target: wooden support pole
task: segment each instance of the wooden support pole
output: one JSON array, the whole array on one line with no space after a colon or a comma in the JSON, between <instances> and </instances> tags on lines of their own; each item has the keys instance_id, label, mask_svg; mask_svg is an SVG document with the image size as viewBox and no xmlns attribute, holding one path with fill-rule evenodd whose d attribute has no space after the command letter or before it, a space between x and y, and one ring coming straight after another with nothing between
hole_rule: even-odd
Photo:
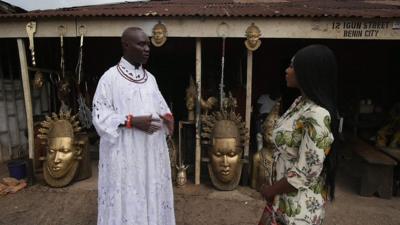
<instances>
[{"instance_id":1,"label":"wooden support pole","mask_svg":"<svg viewBox=\"0 0 400 225\"><path fill-rule=\"evenodd\" d=\"M201 108L200 104L201 98L201 39L197 37L196 42L196 81L197 91L196 112L196 138L195 159L195 183L196 185L200 184L200 180L201 160L201 147L200 138L201 132Z\"/></svg>"},{"instance_id":2,"label":"wooden support pole","mask_svg":"<svg viewBox=\"0 0 400 225\"><path fill-rule=\"evenodd\" d=\"M250 131L251 127L251 123L252 103L252 78L253 56L253 52L249 50L248 49L247 60L247 72L246 93L246 103L245 120L245 124L246 128ZM242 183L243 185L247 185L250 177L250 165L249 148L250 142L249 142L245 145L244 150L244 160L245 164L243 166L242 178Z\"/></svg>"},{"instance_id":3,"label":"wooden support pole","mask_svg":"<svg viewBox=\"0 0 400 225\"><path fill-rule=\"evenodd\" d=\"M245 124L246 128L250 131L251 127L250 126L251 119L252 105L252 77L253 59L253 55L252 51L248 50L247 57L247 73L246 92L246 103L245 120ZM248 159L249 155L249 144L246 144L244 150L244 157Z\"/></svg>"},{"instance_id":4,"label":"wooden support pole","mask_svg":"<svg viewBox=\"0 0 400 225\"><path fill-rule=\"evenodd\" d=\"M17 39L17 42L20 62L21 74L23 89L25 106L26 114L27 125L28 135L28 143L29 157L32 161L32 163L35 163L34 156L34 136L33 123L32 100L31 95L29 75L28 71L27 60L26 56L25 45L22 39ZM33 169L35 169L35 165L33 165Z\"/></svg>"}]
</instances>

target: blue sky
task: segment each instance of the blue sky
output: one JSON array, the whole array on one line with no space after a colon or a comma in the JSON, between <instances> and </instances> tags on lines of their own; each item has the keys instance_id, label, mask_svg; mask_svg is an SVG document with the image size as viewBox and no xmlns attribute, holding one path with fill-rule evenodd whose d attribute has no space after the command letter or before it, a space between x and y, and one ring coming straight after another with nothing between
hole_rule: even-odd
<instances>
[{"instance_id":1,"label":"blue sky","mask_svg":"<svg viewBox=\"0 0 400 225\"><path fill-rule=\"evenodd\" d=\"M29 11L29 10L46 9L52 9L68 7L87 5L104 4L109 3L122 2L126 2L128 1L114 0L1 0L8 3L19 7ZM128 0L131 1L139 1L137 0Z\"/></svg>"}]
</instances>

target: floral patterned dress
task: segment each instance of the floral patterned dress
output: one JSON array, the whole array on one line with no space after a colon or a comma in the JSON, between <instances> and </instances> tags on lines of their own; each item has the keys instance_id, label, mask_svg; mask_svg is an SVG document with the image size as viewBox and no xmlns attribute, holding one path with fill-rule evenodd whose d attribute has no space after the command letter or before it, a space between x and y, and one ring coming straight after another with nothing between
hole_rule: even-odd
<instances>
[{"instance_id":1,"label":"floral patterned dress","mask_svg":"<svg viewBox=\"0 0 400 225\"><path fill-rule=\"evenodd\" d=\"M277 195L274 200L274 210L283 217L286 225L321 225L324 218L325 210L326 191L324 187L325 176L323 170L323 163L326 155L329 151L333 140L333 136L330 127L331 120L329 112L308 99L300 96L277 122L272 135L275 146L273 173L275 182L285 177L289 183L297 189L295 192Z\"/></svg>"}]
</instances>

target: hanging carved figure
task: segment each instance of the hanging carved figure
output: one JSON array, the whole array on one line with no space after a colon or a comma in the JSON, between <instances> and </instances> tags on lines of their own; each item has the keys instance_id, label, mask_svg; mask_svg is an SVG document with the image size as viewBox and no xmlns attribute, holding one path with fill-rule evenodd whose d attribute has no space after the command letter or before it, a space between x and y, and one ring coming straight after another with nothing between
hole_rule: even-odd
<instances>
[{"instance_id":1,"label":"hanging carved figure","mask_svg":"<svg viewBox=\"0 0 400 225\"><path fill-rule=\"evenodd\" d=\"M161 47L166 42L167 38L167 29L165 25L160 22L154 26L152 31L153 35L152 34L151 40L152 44L157 47Z\"/></svg>"},{"instance_id":2,"label":"hanging carved figure","mask_svg":"<svg viewBox=\"0 0 400 225\"><path fill-rule=\"evenodd\" d=\"M82 79L82 73L83 53L83 46L84 34L85 30L84 26L81 26L79 30L80 34L80 48L79 52L78 63L76 67L76 73L78 77L77 81L78 101L78 116L83 128L89 128L92 126L92 122L91 111L87 105L83 96L80 88Z\"/></svg>"},{"instance_id":3,"label":"hanging carved figure","mask_svg":"<svg viewBox=\"0 0 400 225\"><path fill-rule=\"evenodd\" d=\"M69 111L70 111L70 107L68 105L69 99L71 92L71 85L69 80L67 79L61 79L57 84L57 96L61 103L60 110L61 111L65 113Z\"/></svg>"},{"instance_id":4,"label":"hanging carved figure","mask_svg":"<svg viewBox=\"0 0 400 225\"><path fill-rule=\"evenodd\" d=\"M70 107L68 103L69 102L69 98L71 91L71 86L70 81L66 78L65 74L65 70L64 49L64 38L63 38L66 31L65 27L61 25L61 26L57 27L60 35L60 61L61 79L58 83L57 85L58 87L57 94L60 101L61 102L60 111L66 113L70 111Z\"/></svg>"},{"instance_id":5,"label":"hanging carved figure","mask_svg":"<svg viewBox=\"0 0 400 225\"><path fill-rule=\"evenodd\" d=\"M225 99L222 109L209 115L202 115L202 133L201 135L203 139L202 143L207 146L209 159L208 168L209 174L213 185L220 190L232 190L236 188L240 180L242 168L242 162L241 160L245 144L248 142L248 132L242 120L241 116L234 112L236 100L230 94L229 98Z\"/></svg>"},{"instance_id":6,"label":"hanging carved figure","mask_svg":"<svg viewBox=\"0 0 400 225\"><path fill-rule=\"evenodd\" d=\"M196 103L197 93L197 88L194 81L192 77L190 77L189 87L186 90L186 107L188 111L188 121L194 121L194 112ZM217 105L218 101L216 98L211 96L205 100L202 97L200 101L200 106L204 114L208 115L209 111L213 110Z\"/></svg>"},{"instance_id":7,"label":"hanging carved figure","mask_svg":"<svg viewBox=\"0 0 400 225\"><path fill-rule=\"evenodd\" d=\"M29 48L31 52L31 54L32 66L34 67L36 66L36 62L34 46L34 36L36 32L36 23L35 21L31 21L27 23L26 27L26 31L28 35L29 41Z\"/></svg>"},{"instance_id":8,"label":"hanging carved figure","mask_svg":"<svg viewBox=\"0 0 400 225\"><path fill-rule=\"evenodd\" d=\"M190 77L189 86L186 90L186 99L185 97L186 103L186 107L188 111L188 121L194 121L195 117L195 113L194 115L196 102L197 93L197 89L194 81L192 77Z\"/></svg>"},{"instance_id":9,"label":"hanging carved figure","mask_svg":"<svg viewBox=\"0 0 400 225\"><path fill-rule=\"evenodd\" d=\"M76 120L76 116L71 116L70 112L64 113L61 110L59 116L53 112L52 117L46 116L46 120L41 123L42 128L39 129L40 134L37 134L39 138L44 140L43 144L47 145L47 154L43 166L44 180L49 186L56 187L63 187L68 185L76 177L80 161L82 158L82 153L84 149L85 142L76 139L76 133L82 129L79 126L79 121Z\"/></svg>"},{"instance_id":10,"label":"hanging carved figure","mask_svg":"<svg viewBox=\"0 0 400 225\"><path fill-rule=\"evenodd\" d=\"M33 86L36 89L41 89L43 86L45 82L45 79L43 73L40 71L36 71L34 75Z\"/></svg>"},{"instance_id":11,"label":"hanging carved figure","mask_svg":"<svg viewBox=\"0 0 400 225\"><path fill-rule=\"evenodd\" d=\"M248 50L253 51L257 50L260 46L261 44L260 35L261 37L261 32L259 28L253 23L246 29L246 30L245 34L247 39L245 42L245 45Z\"/></svg>"}]
</instances>

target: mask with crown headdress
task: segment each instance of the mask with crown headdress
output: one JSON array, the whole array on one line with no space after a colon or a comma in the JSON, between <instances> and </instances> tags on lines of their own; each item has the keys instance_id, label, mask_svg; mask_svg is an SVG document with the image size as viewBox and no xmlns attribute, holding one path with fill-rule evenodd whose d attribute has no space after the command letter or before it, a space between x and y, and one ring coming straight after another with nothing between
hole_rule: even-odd
<instances>
[{"instance_id":1,"label":"mask with crown headdress","mask_svg":"<svg viewBox=\"0 0 400 225\"><path fill-rule=\"evenodd\" d=\"M230 93L230 97L224 99L223 106L221 110L210 115L202 115L202 135L203 139L202 143L207 146L209 159L208 168L209 174L212 182L215 187L220 190L232 190L236 188L240 180L242 167L242 156L244 147L248 140L248 132L242 120L241 116L235 113L236 101Z\"/></svg>"},{"instance_id":2,"label":"mask with crown headdress","mask_svg":"<svg viewBox=\"0 0 400 225\"><path fill-rule=\"evenodd\" d=\"M85 144L75 140L75 133L80 131L79 123L76 119L76 116L71 116L70 112L65 113L61 111L59 115L53 113L52 117L46 116L46 120L41 123L42 128L39 129L40 134L38 136L47 147L47 154L43 166L44 180L49 186L56 187L64 187L71 183L77 172L82 152L82 146Z\"/></svg>"}]
</instances>

